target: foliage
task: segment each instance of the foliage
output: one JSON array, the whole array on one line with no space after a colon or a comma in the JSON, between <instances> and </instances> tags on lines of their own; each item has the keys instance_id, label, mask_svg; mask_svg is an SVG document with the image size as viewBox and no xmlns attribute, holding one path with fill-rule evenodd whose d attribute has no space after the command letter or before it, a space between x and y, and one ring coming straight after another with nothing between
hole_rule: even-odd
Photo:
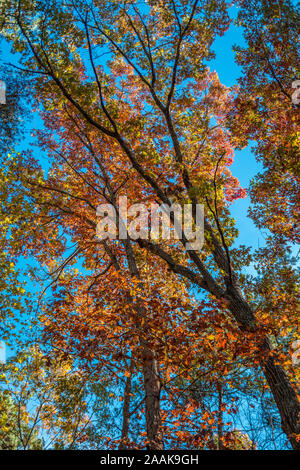
<instances>
[{"instance_id":1,"label":"foliage","mask_svg":"<svg viewBox=\"0 0 300 470\"><path fill-rule=\"evenodd\" d=\"M260 228L268 228L276 236L293 243L299 243L299 205L298 201L299 187L299 105L293 98L296 90L294 86L300 78L296 66L299 61L299 48L298 25L300 19L296 4L290 1L276 1L253 0L240 2L242 6L238 18L238 24L243 27L246 47L236 47L237 63L243 68L243 75L240 81L240 90L235 102L234 120L232 126L238 146L243 147L250 140L255 142L255 152L259 161L262 162L264 171L252 181L251 192L252 206L250 214Z\"/></svg>"},{"instance_id":2,"label":"foliage","mask_svg":"<svg viewBox=\"0 0 300 470\"><path fill-rule=\"evenodd\" d=\"M229 89L220 83L217 73L208 68L214 40L225 33L230 23L227 2L215 0L126 2L113 1L49 2L3 1L6 12L6 37L21 57L22 67L30 70L34 104L43 120L43 128L35 131L39 149L49 157L48 171L27 151L14 161L14 176L8 182L13 196L4 193L7 206L15 208L14 196L25 207L24 218L11 219L9 230L15 235L6 242L11 255L32 257L47 271L52 295L40 302L39 319L41 341L66 354L48 365L38 348L23 357L25 375L11 374L12 387L18 390L18 381L25 387L18 399L26 403L40 390L47 400L28 416L31 427L37 413L48 434L57 429L60 438L50 437L58 448L89 442L84 431L90 426L89 409L80 392L85 374L96 373L102 405L107 383L115 389L108 398L112 407L119 397L123 425L118 434L106 429L105 446L112 448L255 448L255 437L237 428L232 417L243 412L245 401L239 406L232 390L248 398L268 388L270 404L280 440L279 422L293 449L299 448L299 400L297 382L285 342L277 346L273 339L288 331L289 322L298 325L293 310L297 303L297 275L283 255L284 241L295 241L292 230L296 214L295 109L286 93L286 66L295 60L294 31L286 26L295 13L290 2L283 2L278 21L275 14L279 2L242 1L239 22L245 29L246 49L237 49L237 60L243 67L242 87ZM191 204L196 224L196 204L205 205L203 250L187 250L186 239L154 240L133 237L96 239L97 205L111 203L120 221L118 198L126 195L129 206L136 203ZM235 150L246 145L253 138L267 171L252 185L253 217L259 227L267 227L276 235L263 251L251 255L247 247L235 245L238 230L229 212L232 202L247 195L230 170ZM249 278L241 271L254 259L258 264L258 279ZM29 373L34 387L30 389L23 384ZM287 38L289 47L283 59L283 41ZM287 160L281 173L281 150ZM72 358L81 370L72 372ZM263 47L269 50L264 61L261 56ZM274 431L273 419L264 428ZM145 229L141 220L130 221ZM278 88L286 99L279 98Z\"/></svg>"},{"instance_id":3,"label":"foliage","mask_svg":"<svg viewBox=\"0 0 300 470\"><path fill-rule=\"evenodd\" d=\"M105 404L108 394L104 386L96 382L93 377L87 377L78 369L74 368L72 358L64 355L51 354L45 355L36 347L30 347L29 349L10 359L6 364L1 366L1 394L3 399L1 406L1 417L0 440L3 446L15 449L33 449L42 448L71 449L84 447L89 440L89 447L96 447L101 446L101 425L108 420L108 410ZM97 407L97 430L95 427L93 421Z\"/></svg>"}]
</instances>

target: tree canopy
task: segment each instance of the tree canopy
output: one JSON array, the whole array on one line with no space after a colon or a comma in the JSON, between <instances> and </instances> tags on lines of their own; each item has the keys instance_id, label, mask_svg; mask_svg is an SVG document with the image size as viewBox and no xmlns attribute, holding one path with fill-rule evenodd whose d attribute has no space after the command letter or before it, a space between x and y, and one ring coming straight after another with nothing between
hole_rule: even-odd
<instances>
[{"instance_id":1,"label":"tree canopy","mask_svg":"<svg viewBox=\"0 0 300 470\"><path fill-rule=\"evenodd\" d=\"M0 191L9 234L3 241L5 252L15 262L24 257L35 261L35 274L43 270L48 281L36 299L35 339L42 362L54 355L58 369L48 371L42 381L55 373L50 404L57 409L57 425L62 447L72 440L69 434L83 426L81 413L75 414L76 425L60 399L77 400L77 372L61 387L63 359L70 357L81 374L92 374L117 417L114 432L108 425L102 440L108 448L249 449L300 446L299 370L294 366L290 347L299 333L299 277L296 266L295 245L299 238L298 104L294 102L292 84L296 77L298 12L292 2L255 0L233 2L238 10L236 22L243 31L244 43L235 47L237 64L241 65L241 77L234 87L224 86L210 64L214 57L214 42L225 34L232 22L232 7L224 0L148 0L144 2L106 0L52 1L2 0L0 7L4 13L1 32L18 56L18 68L29 80L32 109L42 118L42 125L34 131L39 156L26 148L10 161L3 148L5 184ZM233 203L249 194L230 170L237 151L251 143L263 168L250 185L251 208L249 214L258 228L268 231L265 246L259 249L237 244L238 227L230 212ZM191 209L190 225L195 229L203 221L203 247L191 249L186 231L176 238L179 217L172 212L170 237L152 236L147 227L152 204ZM116 216L116 236L99 237L99 207L109 207ZM129 213L129 225L124 219L120 201L126 201L127 206L139 205L135 216ZM34 385L37 390L49 387L49 383ZM255 265L255 276L247 267ZM201 219L198 207L205 209ZM46 166L41 155L48 157Z\"/></svg>"}]
</instances>

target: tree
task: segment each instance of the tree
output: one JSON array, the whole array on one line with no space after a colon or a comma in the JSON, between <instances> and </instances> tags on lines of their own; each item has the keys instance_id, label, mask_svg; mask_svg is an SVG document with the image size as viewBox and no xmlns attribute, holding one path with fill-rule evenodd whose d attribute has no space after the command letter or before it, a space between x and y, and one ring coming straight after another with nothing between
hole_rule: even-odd
<instances>
[{"instance_id":1,"label":"tree","mask_svg":"<svg viewBox=\"0 0 300 470\"><path fill-rule=\"evenodd\" d=\"M0 318L0 335L6 341L9 337L13 344L15 337L13 331L15 327L14 314L17 310L21 316L28 307L29 296L25 296L24 282L20 280L19 271L16 265L17 261L10 250L12 234L11 230L12 224L19 225L19 236L24 226L24 221L28 214L29 206L25 202L23 196L17 188L17 179L15 174L18 155L15 149L18 142L24 134L25 121L28 115L29 88L27 78L19 71L13 69L2 63L4 58L0 57L0 73L2 98L0 105L0 159L1 163L0 176L0 218L1 230L0 241L2 249L0 255L0 305L1 309ZM3 40L0 45L3 46Z\"/></svg>"},{"instance_id":2,"label":"tree","mask_svg":"<svg viewBox=\"0 0 300 470\"><path fill-rule=\"evenodd\" d=\"M13 401L12 397L6 393L0 392L1 401L0 410L0 419L1 423L0 430L0 450L16 450L22 448L22 442L19 435L26 437L30 435L30 428L27 427L28 415L23 410L22 417L22 421L18 421L19 411L17 403ZM42 449L42 444L41 440L37 438L36 433L33 433L30 438L31 448L35 450Z\"/></svg>"},{"instance_id":3,"label":"tree","mask_svg":"<svg viewBox=\"0 0 300 470\"><path fill-rule=\"evenodd\" d=\"M229 170L234 148L240 145L228 129L228 119L233 108L232 94L204 64L212 57L211 46L215 37L223 34L229 24L226 1L167 1L150 1L141 7L134 2L70 2L67 7L55 1L39 5L37 13L29 2L8 2L7 7L11 28L7 35L16 50L22 53L25 67L32 71L35 98L41 107L47 131L39 134L41 147L57 157L46 179L33 159L29 159L22 170L26 188L32 188L32 197L37 206L35 227L28 234L29 246L33 246L32 252L51 267L56 282L66 266L82 255L86 268L93 271L94 277L82 276L74 289L67 274L64 278L52 317L46 319L48 331L65 341L65 331L76 333L81 349L84 342L80 328L62 328L66 320L76 312L85 297L80 320L88 323L92 317L98 326L101 339L105 337L103 321L109 322L114 333L137 332L143 370L148 440L151 448L162 448L160 400L161 390L159 350L152 344L164 321L161 297L166 298L166 313L172 309L172 298L169 294L172 284L186 296L185 306L189 304L187 289L193 286L215 302L224 318L232 317L241 344L247 344L252 364L261 367L279 410L283 429L294 449L299 448L299 399L289 377L280 363L258 310L255 315L250 299L252 293L242 291L240 269L247 261L247 250L232 248L236 231L228 209L231 202L245 194ZM130 202L143 201L149 204L156 200L170 206L172 201L171 192L182 203L192 204L195 224L197 203L205 204L205 242L201 252L187 250L185 235L181 241L160 242L138 239L94 241L97 202L107 200L117 210L117 195L126 194ZM76 250L57 267L57 261L66 250L66 239L62 238L61 229L76 245ZM89 357L97 350L108 346L93 337ZM160 273L170 273L169 281L162 288ZM109 59L105 65L98 60L101 53L109 54ZM41 243L45 239L49 242L40 254ZM93 301L88 297L92 286L95 292ZM127 321L120 326L120 311ZM47 221L48 233L40 226ZM32 15L37 27L32 29ZM61 327L57 329L58 315Z\"/></svg>"},{"instance_id":4,"label":"tree","mask_svg":"<svg viewBox=\"0 0 300 470\"><path fill-rule=\"evenodd\" d=\"M92 375L88 376L74 367L72 358L52 353L44 355L38 347L31 347L7 361L6 365L1 365L1 411L0 440L3 448L12 450L23 449L65 449L84 448L88 441L90 447L101 447L103 437L102 433L109 420L107 408L105 404L108 394L107 390L99 384L99 377L96 384ZM107 420L106 424L103 418Z\"/></svg>"},{"instance_id":5,"label":"tree","mask_svg":"<svg viewBox=\"0 0 300 470\"><path fill-rule=\"evenodd\" d=\"M251 199L253 204L250 213L259 228L268 228L275 237L286 240L291 243L299 243L299 228L297 195L299 191L299 161L298 138L299 126L297 117L300 107L293 98L298 77L296 67L299 60L299 51L297 47L298 35L299 13L293 2L278 0L270 1L252 0L240 2L242 7L238 16L238 24L242 26L247 47L236 47L237 63L242 66L243 74L240 83L240 90L235 103L235 110L232 128L239 146L243 147L250 139L256 143L254 149L258 160L263 164L264 172L257 175L251 186Z\"/></svg>"}]
</instances>

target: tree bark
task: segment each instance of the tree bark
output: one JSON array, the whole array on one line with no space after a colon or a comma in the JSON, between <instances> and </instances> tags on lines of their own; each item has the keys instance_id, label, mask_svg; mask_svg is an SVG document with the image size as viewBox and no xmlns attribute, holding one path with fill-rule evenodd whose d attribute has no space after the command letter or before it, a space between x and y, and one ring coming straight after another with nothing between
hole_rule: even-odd
<instances>
[{"instance_id":1,"label":"tree bark","mask_svg":"<svg viewBox=\"0 0 300 470\"><path fill-rule=\"evenodd\" d=\"M265 377L270 388L281 417L281 425L282 429L287 435L293 449L296 450L300 450L300 441L297 441L296 437L300 435L300 404L296 393L289 380L289 379L284 370L280 365L275 363L274 357L269 355L271 348L270 342L267 338L263 346L266 352L266 359L261 360L261 366L264 372Z\"/></svg>"},{"instance_id":2,"label":"tree bark","mask_svg":"<svg viewBox=\"0 0 300 470\"><path fill-rule=\"evenodd\" d=\"M142 322L139 326L141 331L140 341L142 348L142 357L145 394L145 411L147 434L149 445L150 450L158 450L164 448L160 430L161 423L160 410L160 400L161 384L158 371L158 365L155 353L149 346L149 342L148 338L149 334L147 315L142 301L139 298L138 301L134 303L134 308ZM140 275L139 271L131 244L131 243L127 238L124 243L130 274L140 280ZM142 280L140 286L143 290Z\"/></svg>"},{"instance_id":3,"label":"tree bark","mask_svg":"<svg viewBox=\"0 0 300 470\"><path fill-rule=\"evenodd\" d=\"M158 364L156 359L152 350L145 346L143 353L143 362L144 384L146 397L145 399L146 417L147 435L149 443L149 448L152 450L160 450L164 449L163 441L160 430L161 425L160 402L161 386L158 369Z\"/></svg>"},{"instance_id":4,"label":"tree bark","mask_svg":"<svg viewBox=\"0 0 300 470\"><path fill-rule=\"evenodd\" d=\"M300 450L300 441L297 441L296 436L300 434L300 403L296 393L290 382L289 378L282 367L275 362L274 358L271 354L272 348L270 340L267 337L262 343L261 347L262 357L260 360L260 364L280 414L282 430L285 432L294 450ZM228 290L227 300L230 300L229 308L242 330L255 332L257 328L254 315L248 303L242 296L239 287L235 286Z\"/></svg>"},{"instance_id":5,"label":"tree bark","mask_svg":"<svg viewBox=\"0 0 300 470\"><path fill-rule=\"evenodd\" d=\"M129 438L130 414L131 389L132 380L132 376L134 364L133 358L131 357L129 369L129 375L126 379L124 394L122 424L121 442L119 446L119 450L126 449Z\"/></svg>"}]
</instances>

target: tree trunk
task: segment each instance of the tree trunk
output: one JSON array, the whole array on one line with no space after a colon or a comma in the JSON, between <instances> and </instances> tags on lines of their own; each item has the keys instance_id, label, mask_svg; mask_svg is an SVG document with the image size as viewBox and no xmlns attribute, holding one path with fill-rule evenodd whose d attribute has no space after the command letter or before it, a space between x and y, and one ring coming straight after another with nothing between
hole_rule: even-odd
<instances>
[{"instance_id":1,"label":"tree trunk","mask_svg":"<svg viewBox=\"0 0 300 470\"><path fill-rule=\"evenodd\" d=\"M296 393L289 380L289 379L284 370L280 365L276 364L274 358L268 354L272 350L269 340L265 340L264 349L266 350L267 358L261 361L261 366L264 372L265 377L270 388L279 411L281 418L281 422L282 430L286 433L291 444L294 450L300 450L300 441L297 441L296 437L300 435L300 404Z\"/></svg>"},{"instance_id":2,"label":"tree trunk","mask_svg":"<svg viewBox=\"0 0 300 470\"><path fill-rule=\"evenodd\" d=\"M158 366L154 351L149 346L148 335L149 337L149 332L147 316L142 300L138 299L133 305L141 322L138 326L141 332L140 339L142 350L142 357L145 393L145 412L147 433L147 437L149 444L149 448L155 450L163 449L163 442L160 431L161 420L160 413L160 399L161 385L158 370ZM134 277L141 279L139 271L130 241L127 238L124 242L130 273ZM143 284L141 280L140 286L139 286L143 291Z\"/></svg>"},{"instance_id":3,"label":"tree trunk","mask_svg":"<svg viewBox=\"0 0 300 470\"><path fill-rule=\"evenodd\" d=\"M296 435L300 433L300 403L296 393L290 382L289 378L282 367L274 362L274 358L270 354L272 347L268 337L262 344L261 349L263 353L263 357L260 362L264 375L272 393L275 402L278 408L281 418L281 425L282 429L287 435L293 449L300 450L300 441L296 441ZM255 332L257 328L254 315L249 305L243 297L237 285L228 289L226 298L230 301L229 308L242 330Z\"/></svg>"},{"instance_id":4,"label":"tree trunk","mask_svg":"<svg viewBox=\"0 0 300 470\"><path fill-rule=\"evenodd\" d=\"M124 390L123 413L122 429L121 438L121 442L119 446L120 451L127 448L129 429L130 421L130 412L131 390L132 376L134 364L133 358L131 356L129 371L130 375L126 379L125 390Z\"/></svg>"},{"instance_id":5,"label":"tree trunk","mask_svg":"<svg viewBox=\"0 0 300 470\"><path fill-rule=\"evenodd\" d=\"M158 370L158 365L153 352L146 346L144 346L143 357L143 362L144 384L146 397L145 399L146 419L147 435L149 443L149 448L152 450L161 450L164 448L162 436L160 430L161 425L160 406L160 401L161 385Z\"/></svg>"}]
</instances>

